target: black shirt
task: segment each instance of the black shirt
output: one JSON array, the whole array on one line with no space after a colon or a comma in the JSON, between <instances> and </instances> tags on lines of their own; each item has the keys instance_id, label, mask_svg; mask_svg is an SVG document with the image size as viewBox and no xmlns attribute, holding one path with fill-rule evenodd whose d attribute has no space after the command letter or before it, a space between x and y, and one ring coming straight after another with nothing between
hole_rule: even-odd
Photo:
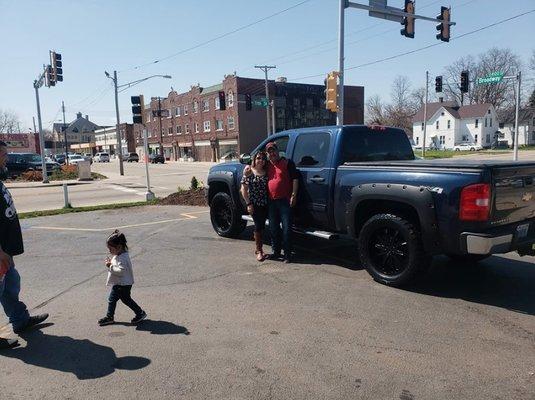
<instances>
[{"instance_id":1,"label":"black shirt","mask_svg":"<svg viewBox=\"0 0 535 400\"><path fill-rule=\"evenodd\" d=\"M0 182L0 246L4 252L11 256L15 256L23 253L24 251L22 235L21 229L16 210L10 193L1 180Z\"/></svg>"},{"instance_id":2,"label":"black shirt","mask_svg":"<svg viewBox=\"0 0 535 400\"><path fill-rule=\"evenodd\" d=\"M267 206L268 200L267 187L268 179L267 174L263 175L257 175L253 172L248 176L243 176L241 183L247 186L248 190L249 197L249 201L255 206Z\"/></svg>"}]
</instances>

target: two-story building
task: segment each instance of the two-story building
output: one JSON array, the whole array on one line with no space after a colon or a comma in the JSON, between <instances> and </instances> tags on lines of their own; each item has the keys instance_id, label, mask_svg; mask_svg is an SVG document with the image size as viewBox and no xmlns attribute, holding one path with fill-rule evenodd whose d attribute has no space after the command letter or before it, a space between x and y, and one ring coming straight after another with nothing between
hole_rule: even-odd
<instances>
[{"instance_id":1,"label":"two-story building","mask_svg":"<svg viewBox=\"0 0 535 400\"><path fill-rule=\"evenodd\" d=\"M519 146L535 145L535 107L530 107L519 110L519 119L518 142ZM514 108L506 113L500 123L501 139L509 146L514 146L515 124L516 115Z\"/></svg>"},{"instance_id":2,"label":"two-story building","mask_svg":"<svg viewBox=\"0 0 535 400\"><path fill-rule=\"evenodd\" d=\"M495 109L492 104L478 104L459 106L454 102L438 102L436 103L428 103L427 107L426 138L425 146L429 148L446 149L452 149L456 145L464 143L471 143L478 144L484 147L491 147L498 136L498 121ZM413 116L413 136L414 144L419 147L423 145L424 123L424 111L423 107Z\"/></svg>"}]
</instances>

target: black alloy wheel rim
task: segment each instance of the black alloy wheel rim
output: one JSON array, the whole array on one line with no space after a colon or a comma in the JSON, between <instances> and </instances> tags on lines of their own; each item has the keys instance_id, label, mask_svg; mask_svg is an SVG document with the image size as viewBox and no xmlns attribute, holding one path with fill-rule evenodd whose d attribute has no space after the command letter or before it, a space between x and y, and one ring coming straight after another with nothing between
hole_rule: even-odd
<instances>
[{"instance_id":1,"label":"black alloy wheel rim","mask_svg":"<svg viewBox=\"0 0 535 400\"><path fill-rule=\"evenodd\" d=\"M390 227L382 227L374 232L370 237L369 246L369 255L375 269L381 274L388 276L395 276L400 274L408 267L409 261L409 250L407 241L398 229Z\"/></svg>"},{"instance_id":2,"label":"black alloy wheel rim","mask_svg":"<svg viewBox=\"0 0 535 400\"><path fill-rule=\"evenodd\" d=\"M214 214L214 219L217 226L221 231L226 231L230 228L232 221L232 214L229 208L224 202L220 201L215 205Z\"/></svg>"}]
</instances>

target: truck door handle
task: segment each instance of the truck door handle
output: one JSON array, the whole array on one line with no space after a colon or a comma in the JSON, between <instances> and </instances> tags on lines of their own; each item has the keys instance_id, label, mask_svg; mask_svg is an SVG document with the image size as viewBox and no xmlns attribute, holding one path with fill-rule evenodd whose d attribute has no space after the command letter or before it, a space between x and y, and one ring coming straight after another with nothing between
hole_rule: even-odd
<instances>
[{"instance_id":1,"label":"truck door handle","mask_svg":"<svg viewBox=\"0 0 535 400\"><path fill-rule=\"evenodd\" d=\"M316 183L321 183L325 181L325 178L319 176L315 176L311 178L310 177L310 181Z\"/></svg>"}]
</instances>

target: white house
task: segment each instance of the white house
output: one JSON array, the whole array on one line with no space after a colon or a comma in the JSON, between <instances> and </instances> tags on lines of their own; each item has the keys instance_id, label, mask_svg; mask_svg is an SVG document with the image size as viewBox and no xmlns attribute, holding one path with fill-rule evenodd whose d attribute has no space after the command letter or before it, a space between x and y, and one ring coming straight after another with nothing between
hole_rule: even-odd
<instances>
[{"instance_id":1,"label":"white house","mask_svg":"<svg viewBox=\"0 0 535 400\"><path fill-rule=\"evenodd\" d=\"M535 107L531 107L519 110L519 137L518 144L519 146L528 145L535 145ZM514 145L515 117L515 109L511 110L505 115L500 124L501 140L506 141L509 146Z\"/></svg>"},{"instance_id":2,"label":"white house","mask_svg":"<svg viewBox=\"0 0 535 400\"><path fill-rule=\"evenodd\" d=\"M463 143L473 143L481 145L483 147L491 147L497 136L496 133L499 127L495 107L491 104L476 104L464 106L459 106L454 102L439 102L435 103L428 103L427 108L427 118L426 147L444 149L451 149L456 145ZM413 139L416 146L423 146L424 121L424 111L423 107L413 116Z\"/></svg>"}]
</instances>

